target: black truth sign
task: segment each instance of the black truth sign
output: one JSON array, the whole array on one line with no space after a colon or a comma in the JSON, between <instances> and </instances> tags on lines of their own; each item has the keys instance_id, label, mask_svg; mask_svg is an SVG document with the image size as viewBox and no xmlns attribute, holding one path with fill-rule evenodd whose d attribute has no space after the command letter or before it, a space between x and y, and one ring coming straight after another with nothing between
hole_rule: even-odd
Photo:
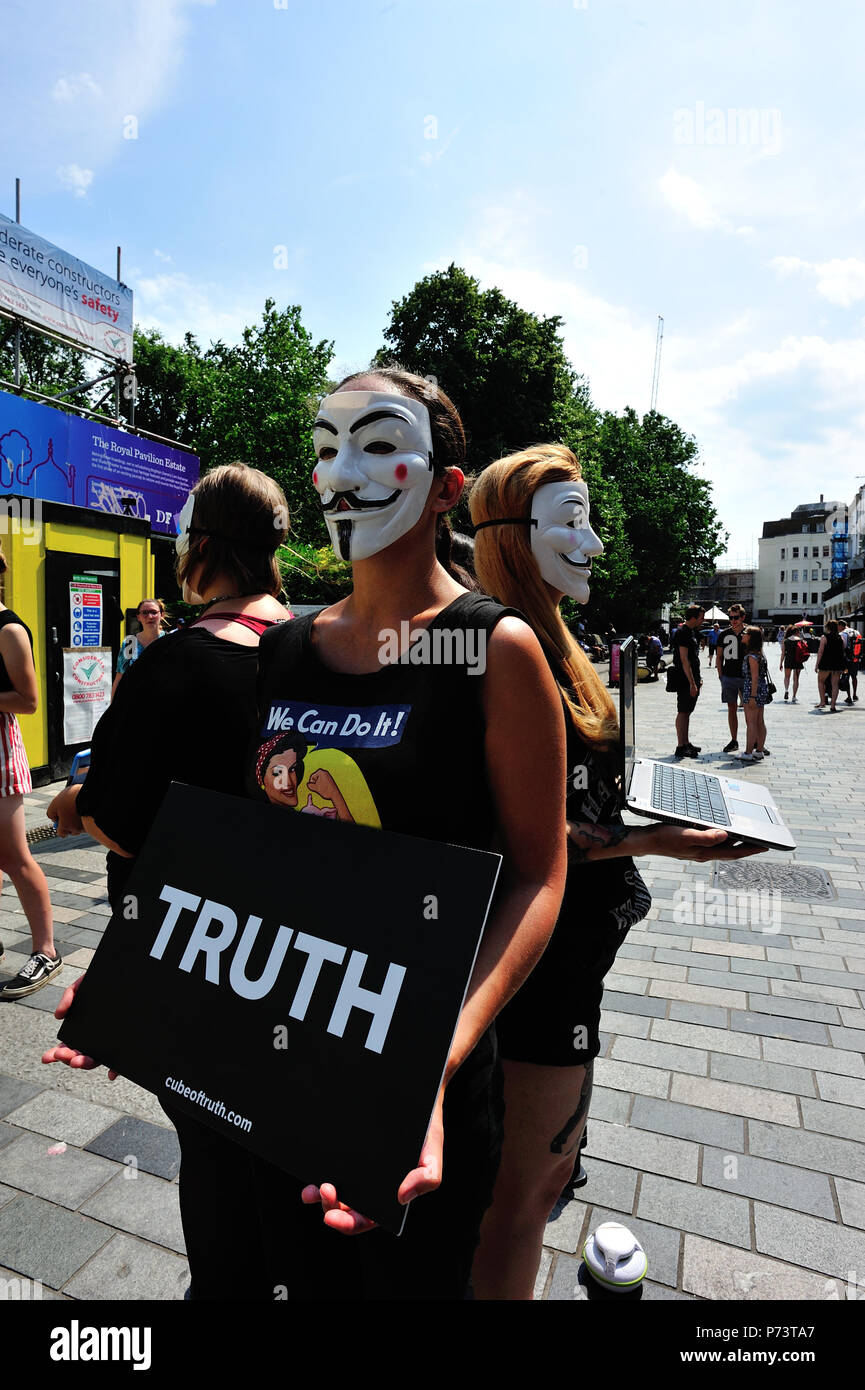
<instances>
[{"instance_id":1,"label":"black truth sign","mask_svg":"<svg viewBox=\"0 0 865 1390\"><path fill-rule=\"evenodd\" d=\"M333 1181L343 1201L398 1233L406 1211L396 1200L398 1185L418 1160L501 864L496 855L302 814L173 783L130 878L123 911L113 916L59 1036L63 1039L289 1172L302 1184Z\"/></svg>"}]
</instances>

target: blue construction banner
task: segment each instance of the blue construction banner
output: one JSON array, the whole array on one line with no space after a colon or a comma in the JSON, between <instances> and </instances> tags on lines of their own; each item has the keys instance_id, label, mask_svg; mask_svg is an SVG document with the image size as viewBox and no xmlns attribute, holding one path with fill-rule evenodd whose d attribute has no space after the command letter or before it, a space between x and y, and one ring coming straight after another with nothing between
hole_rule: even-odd
<instances>
[{"instance_id":1,"label":"blue construction banner","mask_svg":"<svg viewBox=\"0 0 865 1390\"><path fill-rule=\"evenodd\" d=\"M133 295L128 286L65 252L19 224L0 214L0 307L29 321L110 356L131 362L133 354Z\"/></svg>"},{"instance_id":2,"label":"blue construction banner","mask_svg":"<svg viewBox=\"0 0 865 1390\"><path fill-rule=\"evenodd\" d=\"M153 531L169 535L177 534L179 513L200 472L200 462L196 455L0 391L0 494L58 502L112 514L148 520Z\"/></svg>"}]
</instances>

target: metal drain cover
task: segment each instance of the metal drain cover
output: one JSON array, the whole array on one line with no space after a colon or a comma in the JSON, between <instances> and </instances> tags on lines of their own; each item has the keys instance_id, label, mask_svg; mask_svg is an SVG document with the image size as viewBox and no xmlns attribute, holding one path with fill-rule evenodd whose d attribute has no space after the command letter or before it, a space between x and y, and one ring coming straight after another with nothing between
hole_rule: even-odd
<instances>
[{"instance_id":1,"label":"metal drain cover","mask_svg":"<svg viewBox=\"0 0 865 1390\"><path fill-rule=\"evenodd\" d=\"M811 866L773 862L762 862L750 860L744 861L715 862L712 887L729 891L748 892L771 892L783 899L802 901L831 901L837 899L837 893L828 874L824 870Z\"/></svg>"}]
</instances>

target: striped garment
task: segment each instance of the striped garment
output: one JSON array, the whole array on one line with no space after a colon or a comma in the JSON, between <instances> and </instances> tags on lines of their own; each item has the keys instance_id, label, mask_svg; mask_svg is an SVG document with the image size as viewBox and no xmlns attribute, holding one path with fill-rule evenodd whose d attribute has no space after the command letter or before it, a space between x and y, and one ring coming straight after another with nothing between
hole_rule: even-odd
<instances>
[{"instance_id":1,"label":"striped garment","mask_svg":"<svg viewBox=\"0 0 865 1390\"><path fill-rule=\"evenodd\" d=\"M32 791L32 780L17 718L14 713L0 712L0 797L16 795L24 795Z\"/></svg>"}]
</instances>

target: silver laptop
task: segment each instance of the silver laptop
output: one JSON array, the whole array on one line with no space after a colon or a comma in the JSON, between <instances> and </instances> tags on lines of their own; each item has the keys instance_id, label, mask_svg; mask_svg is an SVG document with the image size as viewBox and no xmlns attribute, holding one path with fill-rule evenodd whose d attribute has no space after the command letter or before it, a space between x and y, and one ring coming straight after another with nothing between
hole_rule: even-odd
<instances>
[{"instance_id":1,"label":"silver laptop","mask_svg":"<svg viewBox=\"0 0 865 1390\"><path fill-rule=\"evenodd\" d=\"M634 813L655 819L702 829L720 827L727 831L731 841L749 843L779 850L794 850L796 845L768 789L759 783L735 780L699 770L636 757L634 699L637 646L634 637L627 637L621 646L619 674L620 696L620 744L625 805Z\"/></svg>"}]
</instances>

